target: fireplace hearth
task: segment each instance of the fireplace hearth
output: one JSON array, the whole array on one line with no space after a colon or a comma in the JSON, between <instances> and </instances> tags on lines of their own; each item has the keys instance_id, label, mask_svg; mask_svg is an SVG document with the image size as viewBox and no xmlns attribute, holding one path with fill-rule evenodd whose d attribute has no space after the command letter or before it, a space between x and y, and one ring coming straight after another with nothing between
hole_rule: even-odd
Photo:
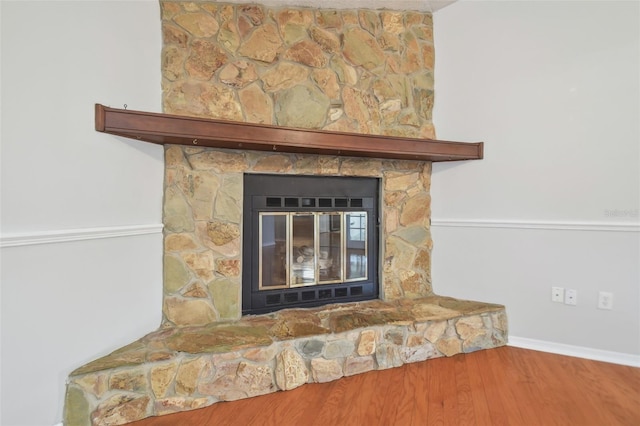
<instances>
[{"instance_id":1,"label":"fireplace hearth","mask_svg":"<svg viewBox=\"0 0 640 426\"><path fill-rule=\"evenodd\" d=\"M318 306L330 303L368 300L377 298L379 293L378 277L379 183L378 178L284 175L244 174L244 187L242 311L243 315L266 313L285 308Z\"/></svg>"}]
</instances>

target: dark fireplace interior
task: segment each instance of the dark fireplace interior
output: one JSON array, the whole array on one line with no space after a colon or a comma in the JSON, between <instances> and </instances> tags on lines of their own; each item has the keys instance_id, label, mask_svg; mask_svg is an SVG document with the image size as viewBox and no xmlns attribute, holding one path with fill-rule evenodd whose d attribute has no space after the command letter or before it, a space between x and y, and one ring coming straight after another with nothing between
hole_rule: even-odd
<instances>
[{"instance_id":1,"label":"dark fireplace interior","mask_svg":"<svg viewBox=\"0 0 640 426\"><path fill-rule=\"evenodd\" d=\"M358 177L325 177L285 175L244 174L243 245L243 315L267 313L285 308L318 306L331 303L360 301L379 298L378 277L379 179Z\"/></svg>"}]
</instances>

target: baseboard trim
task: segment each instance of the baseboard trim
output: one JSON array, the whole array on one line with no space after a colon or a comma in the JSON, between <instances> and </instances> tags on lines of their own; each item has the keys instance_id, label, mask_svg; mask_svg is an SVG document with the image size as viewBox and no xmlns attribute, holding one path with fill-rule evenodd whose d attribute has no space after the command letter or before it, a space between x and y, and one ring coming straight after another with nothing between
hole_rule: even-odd
<instances>
[{"instance_id":1,"label":"baseboard trim","mask_svg":"<svg viewBox=\"0 0 640 426\"><path fill-rule=\"evenodd\" d=\"M13 234L0 236L0 248L60 243L79 241L132 236L162 233L163 228L163 224L149 224L145 225L119 226L92 228L46 231L29 233Z\"/></svg>"},{"instance_id":2,"label":"baseboard trim","mask_svg":"<svg viewBox=\"0 0 640 426\"><path fill-rule=\"evenodd\" d=\"M509 346L546 352L605 362L636 367L640 367L640 355L636 355L602 350L584 347L539 340L514 336L509 336Z\"/></svg>"},{"instance_id":3,"label":"baseboard trim","mask_svg":"<svg viewBox=\"0 0 640 426\"><path fill-rule=\"evenodd\" d=\"M471 219L444 219L432 218L431 222L431 226L436 227L455 227L478 228L530 229L552 230L575 231L596 231L619 232L640 232L640 223L632 222L616 222L594 221L588 222L566 221L521 221L499 220Z\"/></svg>"}]
</instances>

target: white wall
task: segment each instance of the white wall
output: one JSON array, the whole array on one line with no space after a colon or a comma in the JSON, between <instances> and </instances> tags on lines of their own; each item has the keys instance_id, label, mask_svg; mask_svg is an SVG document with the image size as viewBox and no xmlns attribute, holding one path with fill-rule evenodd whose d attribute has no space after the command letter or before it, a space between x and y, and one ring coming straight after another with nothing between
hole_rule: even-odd
<instances>
[{"instance_id":1,"label":"white wall","mask_svg":"<svg viewBox=\"0 0 640 426\"><path fill-rule=\"evenodd\" d=\"M434 165L432 195L434 289L441 294L506 304L512 336L626 354L640 355L640 236L638 222L640 186L640 2L609 2L461 1L437 12L434 16L436 56L436 93L434 121L440 139L470 141L485 140L485 159L480 161ZM578 290L578 305L574 307L550 302L550 286L560 286ZM597 310L597 295L600 290L614 292L614 310Z\"/></svg>"},{"instance_id":2,"label":"white wall","mask_svg":"<svg viewBox=\"0 0 640 426\"><path fill-rule=\"evenodd\" d=\"M65 383L69 371L135 340L158 327L161 317L162 236L160 232L163 171L162 147L94 132L94 103L151 111L161 110L160 58L161 38L159 1L45 1L1 2L2 115L1 142L1 327L1 425L52 425L61 421ZM82 240L61 243L66 238Z\"/></svg>"}]
</instances>

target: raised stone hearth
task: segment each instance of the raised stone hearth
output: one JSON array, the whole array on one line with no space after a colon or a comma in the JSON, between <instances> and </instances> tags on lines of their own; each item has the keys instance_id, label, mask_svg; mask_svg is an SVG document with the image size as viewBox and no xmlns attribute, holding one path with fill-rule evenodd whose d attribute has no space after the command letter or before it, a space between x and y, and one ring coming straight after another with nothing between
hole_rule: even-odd
<instances>
[{"instance_id":1,"label":"raised stone hearth","mask_svg":"<svg viewBox=\"0 0 640 426\"><path fill-rule=\"evenodd\" d=\"M65 425L118 425L148 417L204 407L220 401L229 401L295 388L307 383L321 383L373 370L387 369L410 363L505 345L507 338L507 321L504 306L435 296L421 298L334 305L311 309L295 309L259 316L248 316L234 322L221 322L201 327L163 328L129 345L71 372L65 406Z\"/></svg>"}]
</instances>

